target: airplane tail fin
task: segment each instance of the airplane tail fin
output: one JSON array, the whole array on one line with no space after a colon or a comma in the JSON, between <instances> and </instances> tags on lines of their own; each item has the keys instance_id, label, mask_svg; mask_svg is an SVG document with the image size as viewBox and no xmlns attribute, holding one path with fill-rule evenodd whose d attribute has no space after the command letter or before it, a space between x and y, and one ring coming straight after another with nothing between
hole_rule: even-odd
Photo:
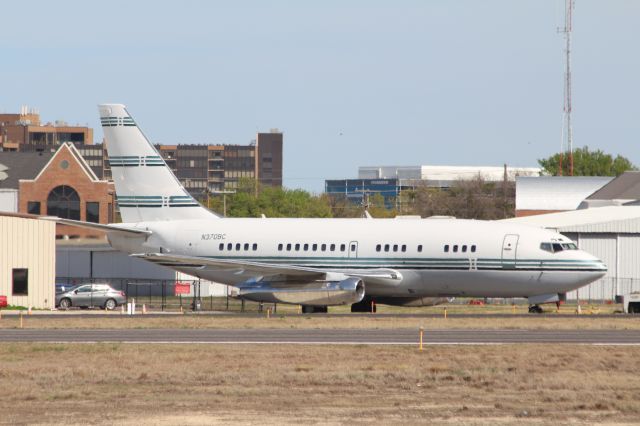
<instances>
[{"instance_id":1,"label":"airplane tail fin","mask_svg":"<svg viewBox=\"0 0 640 426\"><path fill-rule=\"evenodd\" d=\"M101 104L99 110L113 179L115 184L118 203L123 222L135 222L189 219L204 219L218 217L198 203L183 187L155 148L143 134L127 111L125 106L120 104Z\"/></svg>"}]
</instances>

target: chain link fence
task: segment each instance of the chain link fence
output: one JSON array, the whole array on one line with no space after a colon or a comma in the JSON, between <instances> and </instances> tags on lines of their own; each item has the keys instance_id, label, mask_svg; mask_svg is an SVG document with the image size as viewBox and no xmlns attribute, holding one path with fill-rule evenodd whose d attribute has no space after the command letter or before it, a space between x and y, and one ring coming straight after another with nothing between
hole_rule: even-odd
<instances>
[{"instance_id":1,"label":"chain link fence","mask_svg":"<svg viewBox=\"0 0 640 426\"><path fill-rule=\"evenodd\" d=\"M146 310L163 312L180 311L222 311L245 312L262 312L270 309L273 314L279 310L296 311L298 306L289 306L285 307L270 303L262 303L242 300L232 297L231 287L216 284L217 290L214 295L202 290L206 283L198 280L169 280L114 278L88 278L56 277L56 284L57 289L84 284L106 284L125 293L127 303L134 302L138 307L145 305Z\"/></svg>"}]
</instances>

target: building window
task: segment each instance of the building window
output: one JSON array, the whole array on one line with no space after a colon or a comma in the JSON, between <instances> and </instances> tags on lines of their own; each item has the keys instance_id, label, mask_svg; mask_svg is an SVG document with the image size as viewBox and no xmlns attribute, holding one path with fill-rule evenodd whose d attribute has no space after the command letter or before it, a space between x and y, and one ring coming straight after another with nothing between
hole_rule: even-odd
<instances>
[{"instance_id":1,"label":"building window","mask_svg":"<svg viewBox=\"0 0 640 426\"><path fill-rule=\"evenodd\" d=\"M41 213L41 203L38 201L28 201L27 206L27 213L36 215L40 215Z\"/></svg>"},{"instance_id":2,"label":"building window","mask_svg":"<svg viewBox=\"0 0 640 426\"><path fill-rule=\"evenodd\" d=\"M17 296L28 296L28 269L12 269L12 280L13 284L12 289L12 295Z\"/></svg>"},{"instance_id":3,"label":"building window","mask_svg":"<svg viewBox=\"0 0 640 426\"><path fill-rule=\"evenodd\" d=\"M62 185L53 189L49 194L47 200L47 215L76 220L80 220L80 198L77 192L72 187L64 185Z\"/></svg>"},{"instance_id":4,"label":"building window","mask_svg":"<svg viewBox=\"0 0 640 426\"><path fill-rule=\"evenodd\" d=\"M86 205L86 221L89 222L95 223L99 223L99 202L87 202Z\"/></svg>"}]
</instances>

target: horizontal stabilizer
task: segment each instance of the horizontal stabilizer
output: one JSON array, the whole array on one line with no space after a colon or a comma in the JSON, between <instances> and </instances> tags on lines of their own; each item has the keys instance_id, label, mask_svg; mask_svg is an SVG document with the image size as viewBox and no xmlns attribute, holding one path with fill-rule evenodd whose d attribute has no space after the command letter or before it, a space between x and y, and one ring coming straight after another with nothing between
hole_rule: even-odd
<instances>
[{"instance_id":1,"label":"horizontal stabilizer","mask_svg":"<svg viewBox=\"0 0 640 426\"><path fill-rule=\"evenodd\" d=\"M79 221L75 220L60 218L53 216L45 216L40 219L52 221L60 224L74 226L87 229L97 230L110 233L116 233L129 236L143 236L147 237L153 233L148 230L120 226L115 224L100 224L96 223Z\"/></svg>"}]
</instances>

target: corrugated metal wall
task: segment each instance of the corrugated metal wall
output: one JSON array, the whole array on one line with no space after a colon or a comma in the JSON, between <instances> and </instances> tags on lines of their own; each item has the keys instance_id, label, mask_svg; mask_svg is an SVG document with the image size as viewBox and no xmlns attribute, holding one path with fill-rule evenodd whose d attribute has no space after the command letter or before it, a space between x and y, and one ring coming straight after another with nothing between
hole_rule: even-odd
<instances>
[{"instance_id":1,"label":"corrugated metal wall","mask_svg":"<svg viewBox=\"0 0 640 426\"><path fill-rule=\"evenodd\" d=\"M614 300L615 295L624 294L634 291L640 291L640 234L589 233L562 233L578 243L579 247L604 261L608 268L608 273L604 278L573 292L567 293L567 298L573 300L579 295L580 299Z\"/></svg>"},{"instance_id":2,"label":"corrugated metal wall","mask_svg":"<svg viewBox=\"0 0 640 426\"><path fill-rule=\"evenodd\" d=\"M0 216L0 295L7 296L9 305L30 306L37 308L52 308L55 303L55 222L6 216ZM13 296L13 276L11 271L15 268L24 268L28 270L28 296Z\"/></svg>"}]
</instances>

